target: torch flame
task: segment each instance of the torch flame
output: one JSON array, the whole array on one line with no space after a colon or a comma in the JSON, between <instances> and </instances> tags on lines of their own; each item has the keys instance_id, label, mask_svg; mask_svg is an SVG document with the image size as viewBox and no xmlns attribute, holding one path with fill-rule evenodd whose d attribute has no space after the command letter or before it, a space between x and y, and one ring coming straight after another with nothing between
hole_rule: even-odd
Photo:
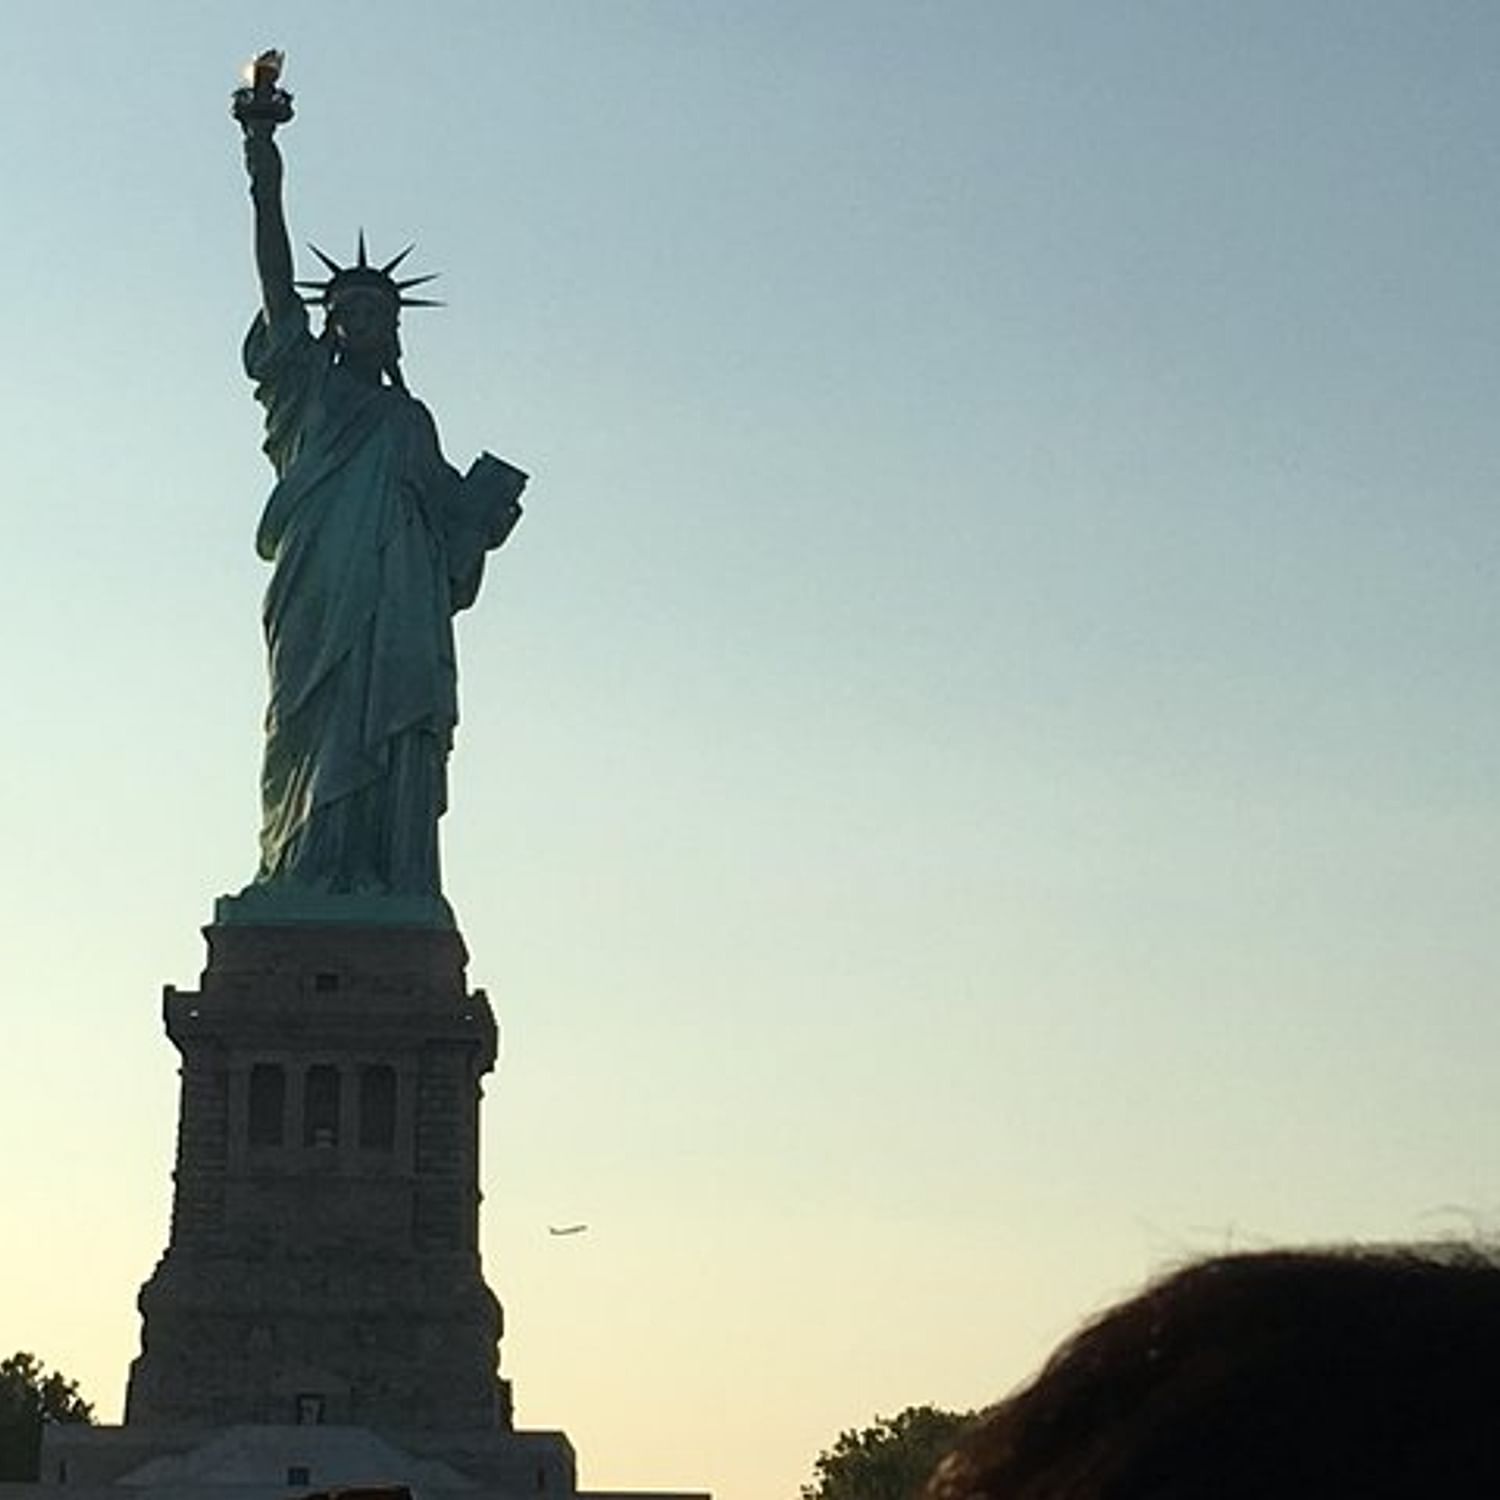
<instances>
[{"instance_id":1,"label":"torch flame","mask_svg":"<svg viewBox=\"0 0 1500 1500\"><path fill-rule=\"evenodd\" d=\"M285 54L277 49L266 49L260 53L245 66L243 74L246 84L254 88L268 90L275 87L281 73Z\"/></svg>"}]
</instances>

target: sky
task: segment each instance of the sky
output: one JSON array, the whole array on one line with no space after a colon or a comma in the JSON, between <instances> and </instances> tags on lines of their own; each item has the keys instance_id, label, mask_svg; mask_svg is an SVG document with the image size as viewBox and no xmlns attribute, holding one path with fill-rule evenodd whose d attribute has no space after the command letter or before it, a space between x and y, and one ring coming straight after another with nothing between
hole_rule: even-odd
<instances>
[{"instance_id":1,"label":"sky","mask_svg":"<svg viewBox=\"0 0 1500 1500\"><path fill-rule=\"evenodd\" d=\"M1488 1233L1500 1213L1500 1053L1499 520L1500 9L1467 0L436 0L432 3L6 0L3 461L6 774L0 780L6 992L0 1058L0 1195L7 1211L0 1340L65 1371L115 1421L139 1332L133 1297L166 1244L177 1081L159 991L195 985L213 900L253 874L263 680L254 525L271 477L237 346L257 298L230 88L252 51L282 45L298 117L283 133L294 240L412 254L449 305L407 317L405 370L460 467L487 447L532 473L527 513L459 627L463 707L444 833L447 890L505 1038L485 1099L483 1248L521 1425L568 1430L587 1486L708 1488L722 1500L789 1498L839 1431L916 1403L977 1407L1015 1385L1077 1320L1184 1257L1235 1246Z\"/></svg>"}]
</instances>

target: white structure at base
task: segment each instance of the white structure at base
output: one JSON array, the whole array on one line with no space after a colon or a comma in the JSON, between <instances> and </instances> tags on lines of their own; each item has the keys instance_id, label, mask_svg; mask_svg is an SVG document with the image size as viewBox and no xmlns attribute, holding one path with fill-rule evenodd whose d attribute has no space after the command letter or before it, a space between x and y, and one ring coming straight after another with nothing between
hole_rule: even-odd
<instances>
[{"instance_id":1,"label":"white structure at base","mask_svg":"<svg viewBox=\"0 0 1500 1500\"><path fill-rule=\"evenodd\" d=\"M0 1484L0 1500L295 1500L313 1490L400 1485L409 1488L415 1500L603 1500L710 1500L705 1493L579 1492L576 1488L573 1450L564 1433L548 1431L402 1434L395 1438L356 1426L244 1424L216 1431L65 1424L45 1429L38 1484Z\"/></svg>"}]
</instances>

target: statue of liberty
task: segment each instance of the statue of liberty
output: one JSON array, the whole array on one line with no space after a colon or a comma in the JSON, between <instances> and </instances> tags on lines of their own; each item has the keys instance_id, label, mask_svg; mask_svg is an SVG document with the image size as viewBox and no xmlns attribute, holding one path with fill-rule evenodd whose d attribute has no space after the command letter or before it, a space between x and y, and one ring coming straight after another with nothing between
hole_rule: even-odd
<instances>
[{"instance_id":1,"label":"statue of liberty","mask_svg":"<svg viewBox=\"0 0 1500 1500\"><path fill-rule=\"evenodd\" d=\"M452 614L475 601L487 551L503 543L519 516L524 473L485 453L463 477L444 460L432 416L407 390L400 366L399 317L404 306L435 305L406 293L432 277L396 277L410 247L385 264L372 263L361 231L355 261L343 266L313 246L328 275L319 282L296 281L282 203L283 162L273 132L290 114L290 96L275 86L281 57L271 52L256 60L253 86L238 92L234 111L244 128L262 303L244 343L244 365L265 412L265 449L277 476L256 531L257 553L272 566L263 613L270 679L262 777L261 860L253 885L219 905L219 921L338 919L452 922L441 896L437 825L446 805L446 766L458 713ZM312 332L301 286L324 314L321 331Z\"/></svg>"}]
</instances>

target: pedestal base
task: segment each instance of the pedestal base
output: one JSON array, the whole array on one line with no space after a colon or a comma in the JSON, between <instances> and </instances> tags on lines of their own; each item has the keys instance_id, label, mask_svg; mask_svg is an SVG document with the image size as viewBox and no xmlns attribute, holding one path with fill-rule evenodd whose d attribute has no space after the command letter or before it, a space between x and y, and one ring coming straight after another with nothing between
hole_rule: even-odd
<instances>
[{"instance_id":1,"label":"pedestal base","mask_svg":"<svg viewBox=\"0 0 1500 1500\"><path fill-rule=\"evenodd\" d=\"M44 1437L39 1484L0 1484L0 1500L283 1500L315 1490L405 1485L420 1500L696 1500L712 1500L707 1492L627 1491L577 1491L574 1451L565 1434L549 1431L430 1434L378 1433L359 1427L241 1426L218 1431L67 1425L47 1428Z\"/></svg>"},{"instance_id":2,"label":"pedestal base","mask_svg":"<svg viewBox=\"0 0 1500 1500\"><path fill-rule=\"evenodd\" d=\"M426 1500L534 1500L539 1494L569 1500L576 1495L575 1458L566 1436L555 1432L486 1432L434 1434L392 1433L351 1426L240 1425L211 1432L193 1428L101 1427L70 1425L47 1429L40 1484L57 1496L56 1486L65 1485L73 1500L90 1500L93 1494L123 1500L284 1500L289 1493L359 1486L405 1485Z\"/></svg>"}]
</instances>

